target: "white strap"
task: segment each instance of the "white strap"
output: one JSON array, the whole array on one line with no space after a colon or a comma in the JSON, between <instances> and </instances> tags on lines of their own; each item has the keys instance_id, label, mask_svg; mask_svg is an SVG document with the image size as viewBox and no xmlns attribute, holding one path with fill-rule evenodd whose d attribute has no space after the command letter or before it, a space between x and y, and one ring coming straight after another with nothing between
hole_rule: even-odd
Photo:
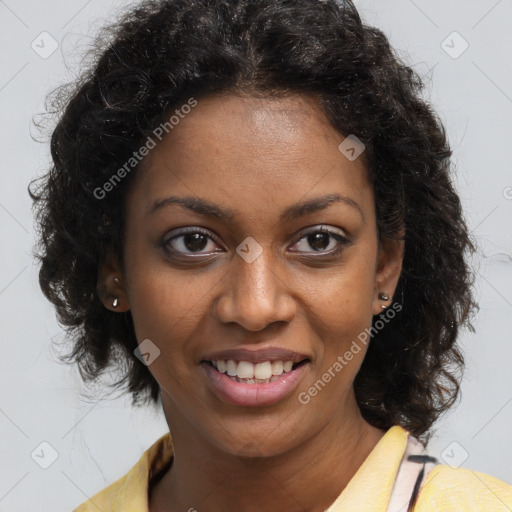
<instances>
[{"instance_id":1,"label":"white strap","mask_svg":"<svg viewBox=\"0 0 512 512\"><path fill-rule=\"evenodd\" d=\"M415 484L422 469L425 465L424 473L420 483L420 488L424 483L428 474L438 462L430 461L426 463L408 460L409 455L428 455L425 451L423 445L415 438L409 434L405 451L400 465L392 492L389 504L386 512L407 512Z\"/></svg>"}]
</instances>

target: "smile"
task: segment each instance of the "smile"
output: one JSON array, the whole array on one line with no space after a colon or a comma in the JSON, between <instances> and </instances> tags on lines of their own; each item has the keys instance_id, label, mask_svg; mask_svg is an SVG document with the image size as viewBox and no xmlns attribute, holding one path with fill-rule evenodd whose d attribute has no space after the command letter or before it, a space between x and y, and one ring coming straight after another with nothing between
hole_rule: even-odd
<instances>
[{"instance_id":1,"label":"smile","mask_svg":"<svg viewBox=\"0 0 512 512\"><path fill-rule=\"evenodd\" d=\"M267 361L255 364L249 361L219 360L217 361L210 361L213 366L221 373L225 373L239 382L254 383L265 383L271 381L273 377L277 377L283 373L288 373L293 369L294 361Z\"/></svg>"},{"instance_id":2,"label":"smile","mask_svg":"<svg viewBox=\"0 0 512 512\"><path fill-rule=\"evenodd\" d=\"M305 359L299 362L287 361L267 361L256 363L245 361L226 360L202 361L201 366L213 391L223 400L234 405L247 406L262 406L274 404L291 394L296 388L305 374L309 365L309 360Z\"/></svg>"}]
</instances>

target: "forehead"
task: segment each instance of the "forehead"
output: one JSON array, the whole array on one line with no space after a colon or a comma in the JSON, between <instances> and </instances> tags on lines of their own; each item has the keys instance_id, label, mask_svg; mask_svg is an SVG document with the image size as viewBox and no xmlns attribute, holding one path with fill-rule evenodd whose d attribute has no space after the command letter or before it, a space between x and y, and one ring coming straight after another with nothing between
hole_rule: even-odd
<instances>
[{"instance_id":1,"label":"forehead","mask_svg":"<svg viewBox=\"0 0 512 512\"><path fill-rule=\"evenodd\" d=\"M345 137L332 127L315 98L311 96L297 95L275 98L258 98L233 95L226 95L200 99L189 112L180 116L179 121L146 156L136 179L137 185L132 188L132 195L141 208L147 208L151 202L168 192L205 197L226 204L226 200L253 208L266 208L269 203L282 204L298 201L312 195L335 192L350 196L357 202L371 201L372 192L368 180L363 156L351 162L337 148Z\"/></svg>"}]
</instances>

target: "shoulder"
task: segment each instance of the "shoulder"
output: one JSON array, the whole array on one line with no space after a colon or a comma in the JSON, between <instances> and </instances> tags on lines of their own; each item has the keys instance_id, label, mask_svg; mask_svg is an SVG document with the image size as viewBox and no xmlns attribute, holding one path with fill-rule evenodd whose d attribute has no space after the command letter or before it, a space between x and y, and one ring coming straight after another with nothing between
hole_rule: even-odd
<instances>
[{"instance_id":1,"label":"shoulder","mask_svg":"<svg viewBox=\"0 0 512 512\"><path fill-rule=\"evenodd\" d=\"M114 510L114 504L116 500L116 496L118 496L126 480L126 475L96 494L83 503L77 508L72 511L75 512L91 512L101 510L109 511Z\"/></svg>"},{"instance_id":2,"label":"shoulder","mask_svg":"<svg viewBox=\"0 0 512 512\"><path fill-rule=\"evenodd\" d=\"M419 494L415 512L446 512L455 511L459 512L476 511L508 512L512 511L512 486L501 480L486 474L464 468L455 469L445 465L439 464L430 472Z\"/></svg>"},{"instance_id":3,"label":"shoulder","mask_svg":"<svg viewBox=\"0 0 512 512\"><path fill-rule=\"evenodd\" d=\"M100 491L76 508L73 512L98 512L99 509L103 512L110 512L120 510L126 510L125 505L127 502L135 504L139 507L133 510L145 510L144 508L147 504L146 486L147 478L147 474L144 461L140 460L129 472Z\"/></svg>"},{"instance_id":4,"label":"shoulder","mask_svg":"<svg viewBox=\"0 0 512 512\"><path fill-rule=\"evenodd\" d=\"M173 455L173 448L170 433L166 433L145 451L135 465L131 468L129 472L90 498L72 512L106 512L134 510L141 511L148 510L148 485L152 477L165 467Z\"/></svg>"},{"instance_id":5,"label":"shoulder","mask_svg":"<svg viewBox=\"0 0 512 512\"><path fill-rule=\"evenodd\" d=\"M123 499L126 494L129 483L133 478L133 472L138 470L139 463L134 467L128 473L91 497L77 508L72 511L75 512L98 512L98 510L105 512L110 512L119 509L119 504Z\"/></svg>"}]
</instances>

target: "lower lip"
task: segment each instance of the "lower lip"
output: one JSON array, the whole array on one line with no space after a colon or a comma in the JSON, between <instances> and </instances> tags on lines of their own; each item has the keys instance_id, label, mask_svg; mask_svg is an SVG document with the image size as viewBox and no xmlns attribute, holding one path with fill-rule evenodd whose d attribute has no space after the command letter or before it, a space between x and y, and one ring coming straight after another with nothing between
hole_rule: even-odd
<instances>
[{"instance_id":1,"label":"lower lip","mask_svg":"<svg viewBox=\"0 0 512 512\"><path fill-rule=\"evenodd\" d=\"M262 384L255 383L251 384L242 383L232 380L226 374L218 372L210 363L203 362L201 365L212 388L221 399L235 405L244 406L265 406L275 404L289 395L296 389L301 379L307 370L309 363L304 363L289 372L283 373L274 381Z\"/></svg>"}]
</instances>

